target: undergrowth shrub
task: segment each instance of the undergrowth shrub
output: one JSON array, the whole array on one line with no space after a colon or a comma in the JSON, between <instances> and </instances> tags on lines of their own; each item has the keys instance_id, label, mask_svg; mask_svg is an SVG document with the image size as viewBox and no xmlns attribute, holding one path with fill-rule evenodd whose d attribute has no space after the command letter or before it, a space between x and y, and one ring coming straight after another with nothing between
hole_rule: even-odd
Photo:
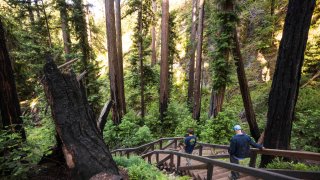
<instances>
[{"instance_id":1,"label":"undergrowth shrub","mask_svg":"<svg viewBox=\"0 0 320 180\"><path fill-rule=\"evenodd\" d=\"M137 156L133 156L128 159L125 157L121 157L117 156L113 158L119 167L120 166L121 166L127 169L128 171L129 178L133 180L138 180L142 179L147 180L152 180L157 179L162 180L169 179L165 176L167 175L162 174L156 167L146 162L140 157Z\"/></svg>"},{"instance_id":2,"label":"undergrowth shrub","mask_svg":"<svg viewBox=\"0 0 320 180\"><path fill-rule=\"evenodd\" d=\"M282 161L278 158L277 158L267 165L268 170L269 169L287 169L294 170L311 171L320 171L320 166L312 165L307 165L303 163L296 163L292 162Z\"/></svg>"},{"instance_id":3,"label":"undergrowth shrub","mask_svg":"<svg viewBox=\"0 0 320 180\"><path fill-rule=\"evenodd\" d=\"M147 126L143 124L140 118L133 113L135 112L129 111L123 118L121 122L118 126L115 126L111 120L108 120L106 127L104 130L104 138L107 144L111 147L131 147L140 145L149 142L153 140L153 135L150 130Z\"/></svg>"},{"instance_id":4,"label":"undergrowth shrub","mask_svg":"<svg viewBox=\"0 0 320 180\"><path fill-rule=\"evenodd\" d=\"M231 111L224 111L219 113L217 117L213 119L208 119L205 124L201 127L200 138L201 141L204 142L218 144L228 144L233 134L233 132L232 127L236 124L238 124L235 117L234 116L235 113Z\"/></svg>"},{"instance_id":5,"label":"undergrowth shrub","mask_svg":"<svg viewBox=\"0 0 320 180\"><path fill-rule=\"evenodd\" d=\"M1 154L0 159L0 179L27 179L27 172L29 171L30 167L30 147L27 146L26 142L24 142L21 138L20 134L16 133L13 133L6 130L0 130L0 150Z\"/></svg>"}]
</instances>

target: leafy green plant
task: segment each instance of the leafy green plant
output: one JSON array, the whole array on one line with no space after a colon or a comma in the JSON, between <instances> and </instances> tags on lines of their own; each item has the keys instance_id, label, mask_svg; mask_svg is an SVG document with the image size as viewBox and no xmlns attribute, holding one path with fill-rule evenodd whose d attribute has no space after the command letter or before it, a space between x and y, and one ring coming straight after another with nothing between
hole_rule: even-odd
<instances>
[{"instance_id":1,"label":"leafy green plant","mask_svg":"<svg viewBox=\"0 0 320 180\"><path fill-rule=\"evenodd\" d=\"M165 175L160 172L156 167L151 165L146 162L141 158L137 156L130 157L129 159L128 159L124 157L119 157L118 156L114 157L114 159L117 164L117 165L122 166L128 169L128 172L130 179L138 180L141 179L149 180L158 179L164 179L162 180L168 179Z\"/></svg>"},{"instance_id":2,"label":"leafy green plant","mask_svg":"<svg viewBox=\"0 0 320 180\"><path fill-rule=\"evenodd\" d=\"M0 130L0 154L1 152L0 161L0 176L5 179L27 179L27 173L31 167L30 164L30 147L28 147L26 143L22 140L19 134L4 130Z\"/></svg>"},{"instance_id":3,"label":"leafy green plant","mask_svg":"<svg viewBox=\"0 0 320 180\"><path fill-rule=\"evenodd\" d=\"M202 142L205 142L217 144L228 144L233 132L232 129L233 125L237 123L234 117L235 112L231 112L223 111L218 114L217 118L212 119L208 119L205 124L201 127L202 131L200 133L200 138Z\"/></svg>"},{"instance_id":4,"label":"leafy green plant","mask_svg":"<svg viewBox=\"0 0 320 180\"><path fill-rule=\"evenodd\" d=\"M291 161L292 162L284 161L283 161L278 158L277 158L271 162L267 166L267 168L272 169L287 169L294 170L311 171L320 171L320 166L316 166L308 165L301 163L295 163Z\"/></svg>"}]
</instances>

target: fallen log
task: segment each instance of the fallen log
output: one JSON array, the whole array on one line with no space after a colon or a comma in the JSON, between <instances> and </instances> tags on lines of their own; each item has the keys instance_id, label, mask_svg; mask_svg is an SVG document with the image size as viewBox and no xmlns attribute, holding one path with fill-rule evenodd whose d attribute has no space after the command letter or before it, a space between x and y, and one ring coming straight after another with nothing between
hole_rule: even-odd
<instances>
[{"instance_id":1,"label":"fallen log","mask_svg":"<svg viewBox=\"0 0 320 180\"><path fill-rule=\"evenodd\" d=\"M45 64L44 69L45 78L43 82L46 96L48 99L57 132L62 142L62 150L68 167L71 171L72 177L75 179L89 179L98 174L105 173L114 178L111 179L122 179L119 175L118 168L113 160L108 148L104 142L96 124L93 113L90 109L88 102L80 90L80 86L74 73L66 73L62 74L52 60L48 60L49 62Z\"/></svg>"}]
</instances>

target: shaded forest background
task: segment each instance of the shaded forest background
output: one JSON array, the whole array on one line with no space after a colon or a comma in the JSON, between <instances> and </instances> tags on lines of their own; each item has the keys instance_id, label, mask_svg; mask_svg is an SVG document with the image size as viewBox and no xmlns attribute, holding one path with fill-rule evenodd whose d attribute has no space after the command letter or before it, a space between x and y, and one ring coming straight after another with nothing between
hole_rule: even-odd
<instances>
[{"instance_id":1,"label":"shaded forest background","mask_svg":"<svg viewBox=\"0 0 320 180\"><path fill-rule=\"evenodd\" d=\"M233 58L221 61L217 49L229 44L217 44L217 37L220 20L215 1L206 1L204 7L204 14L201 81L201 107L199 120L195 121L188 101L189 57L188 53L194 42L190 42L190 35L192 27L192 0L179 1L175 0L170 1L169 32L169 104L165 116L160 116L159 109L161 16L161 1L144 0L142 6L137 0L128 0L121 3L121 14L124 86L126 109L120 124L114 124L111 112L103 132L104 139L111 149L136 146L151 141L160 137L183 136L187 128L193 127L201 142L228 144L233 133L232 126L241 123L246 133L250 132L245 113ZM20 152L12 153L10 160L5 162L16 168L14 172L18 175L27 172L31 164L36 164L44 154L49 154L56 142L54 125L42 85L43 69L48 54L52 54L57 66L71 60L80 59L71 65L73 72L79 75L86 70L84 84L89 103L97 116L104 105L110 98L109 67L107 53L104 2L74 0L70 1L58 0L34 1L29 0L23 1L4 0L0 2L0 16L5 29L8 50L11 58L27 141L20 140L18 136L1 130L1 147L16 146L17 139L21 146L19 150L27 154L23 158L29 163L21 163ZM236 11L238 35L254 111L260 132L265 129L268 109L268 99L272 81L288 3L283 0L237 1ZM320 1L317 2L311 22L300 84L300 88L293 125L290 145L292 149L320 152L320 90L319 74L320 68ZM212 89L218 89L225 86L224 99L221 112L213 116L210 112ZM69 32L69 42L66 46L61 28L67 28ZM155 37L154 47L156 51L152 50L152 33ZM66 22L63 27L63 16Z\"/></svg>"}]
</instances>

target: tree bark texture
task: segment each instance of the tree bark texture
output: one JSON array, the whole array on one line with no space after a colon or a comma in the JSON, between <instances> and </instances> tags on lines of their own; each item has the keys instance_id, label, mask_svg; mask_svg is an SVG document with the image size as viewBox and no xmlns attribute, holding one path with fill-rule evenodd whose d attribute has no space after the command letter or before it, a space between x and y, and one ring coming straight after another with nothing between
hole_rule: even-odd
<instances>
[{"instance_id":1,"label":"tree bark texture","mask_svg":"<svg viewBox=\"0 0 320 180\"><path fill-rule=\"evenodd\" d=\"M169 25L169 0L162 0L162 12L161 33L161 57L160 78L160 118L162 122L163 120L168 107L169 91L169 50L168 45L169 31L168 23Z\"/></svg>"},{"instance_id":2,"label":"tree bark texture","mask_svg":"<svg viewBox=\"0 0 320 180\"><path fill-rule=\"evenodd\" d=\"M301 70L304 59L304 51L305 51L312 14L315 7L315 0L290 0L288 6L287 14L285 20L283 35L280 43L275 71L269 96L267 119L267 125L265 130L264 145L267 148L284 149L288 149L290 144L292 125L294 115L294 111L297 99L301 74ZM263 155L260 166L265 167L273 158L270 156Z\"/></svg>"},{"instance_id":3,"label":"tree bark texture","mask_svg":"<svg viewBox=\"0 0 320 180\"><path fill-rule=\"evenodd\" d=\"M106 23L107 35L108 60L109 64L109 76L110 82L111 100L113 101L112 112L112 119L115 125L116 124L120 124L121 122L122 114L123 116L121 109L121 103L119 87L119 71L117 54L116 41L115 19L114 8L114 0L105 0Z\"/></svg>"},{"instance_id":4,"label":"tree bark texture","mask_svg":"<svg viewBox=\"0 0 320 180\"><path fill-rule=\"evenodd\" d=\"M26 139L25 131L22 126L23 122L21 117L21 113L19 101L16 89L16 86L11 62L8 51L6 45L5 33L3 25L0 18L0 113L3 127L7 128L10 130L21 134L22 139Z\"/></svg>"},{"instance_id":5,"label":"tree bark texture","mask_svg":"<svg viewBox=\"0 0 320 180\"><path fill-rule=\"evenodd\" d=\"M209 116L210 118L215 117L213 118L217 117L218 113L222 111L222 107L224 99L225 92L226 86L222 86L216 91L213 89L212 88L210 103Z\"/></svg>"},{"instance_id":6,"label":"tree bark texture","mask_svg":"<svg viewBox=\"0 0 320 180\"><path fill-rule=\"evenodd\" d=\"M62 142L62 148L66 163L72 172L72 176L76 179L88 179L93 176L100 173L105 173L115 175L119 175L117 167L96 125L95 117L87 101L81 91L80 86L76 78L75 74L62 74L51 59L44 67L45 78L44 83L45 92L52 111L52 115L54 120L57 132Z\"/></svg>"},{"instance_id":7,"label":"tree bark texture","mask_svg":"<svg viewBox=\"0 0 320 180\"><path fill-rule=\"evenodd\" d=\"M196 61L195 78L194 86L193 105L193 118L197 120L199 120L200 116L201 104L201 86L200 88L201 81L201 77L202 57L202 48L203 34L203 30L204 10L204 0L200 0L199 5L199 14L198 33L197 53Z\"/></svg>"},{"instance_id":8,"label":"tree bark texture","mask_svg":"<svg viewBox=\"0 0 320 180\"><path fill-rule=\"evenodd\" d=\"M115 0L115 19L116 37L117 55L118 60L119 74L119 86L121 106L122 114L125 114L126 112L126 105L124 88L124 84L123 65L123 60L122 41L121 20L121 13L120 0Z\"/></svg>"},{"instance_id":9,"label":"tree bark texture","mask_svg":"<svg viewBox=\"0 0 320 180\"><path fill-rule=\"evenodd\" d=\"M140 1L140 6L138 12L138 16L139 32L140 36L139 34L138 50L139 52L140 76L140 94L141 102L140 100L141 112L141 118L144 118L145 114L145 110L144 93L144 77L143 52L143 40L141 34L142 36L142 30L143 26L142 17L143 1Z\"/></svg>"},{"instance_id":10,"label":"tree bark texture","mask_svg":"<svg viewBox=\"0 0 320 180\"><path fill-rule=\"evenodd\" d=\"M57 1L59 8L60 12L61 24L62 33L64 46L64 49L66 61L70 61L71 59L70 55L71 51L71 45L70 32L68 24L68 20L67 5L65 1L66 0L59 0Z\"/></svg>"},{"instance_id":11,"label":"tree bark texture","mask_svg":"<svg viewBox=\"0 0 320 180\"><path fill-rule=\"evenodd\" d=\"M232 49L233 53L234 60L235 60L237 75L241 93L244 106L246 115L246 119L249 125L250 129L251 136L256 140L254 141L258 141L260 134L257 122L256 123L256 118L253 107L246 77L243 61L242 55L240 50L240 46L239 42L236 28L235 27L233 37L234 45Z\"/></svg>"},{"instance_id":12,"label":"tree bark texture","mask_svg":"<svg viewBox=\"0 0 320 180\"><path fill-rule=\"evenodd\" d=\"M192 22L190 38L190 43L187 51L189 60L188 87L187 104L188 102L189 107L192 107L193 103L193 99L194 81L194 71L195 59L196 41L197 22L196 24L197 17L198 1L199 0L193 0L192 3Z\"/></svg>"},{"instance_id":13,"label":"tree bark texture","mask_svg":"<svg viewBox=\"0 0 320 180\"><path fill-rule=\"evenodd\" d=\"M152 37L152 56L151 65L154 66L157 62L156 41L156 27L155 29L156 23L156 18L154 18L154 21L152 25L151 35ZM156 0L152 0L152 8L154 15L154 17L156 17L157 9L157 4Z\"/></svg>"}]
</instances>

